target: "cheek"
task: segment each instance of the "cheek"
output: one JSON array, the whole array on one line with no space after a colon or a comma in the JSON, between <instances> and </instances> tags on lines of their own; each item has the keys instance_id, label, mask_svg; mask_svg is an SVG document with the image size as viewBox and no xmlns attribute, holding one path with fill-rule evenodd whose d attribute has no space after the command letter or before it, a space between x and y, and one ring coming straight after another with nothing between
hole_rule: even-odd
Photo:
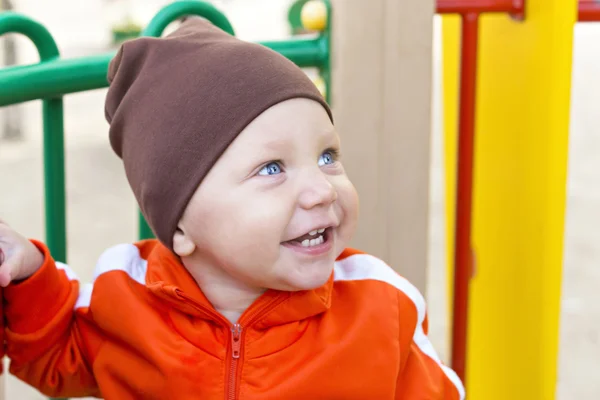
<instances>
[{"instance_id":1,"label":"cheek","mask_svg":"<svg viewBox=\"0 0 600 400\"><path fill-rule=\"evenodd\" d=\"M341 238L345 243L349 241L354 234L358 220L359 204L359 200L357 192L354 186L348 178L344 176L344 179L341 179L335 184L338 196L337 202L343 214L343 220L340 229Z\"/></svg>"},{"instance_id":2,"label":"cheek","mask_svg":"<svg viewBox=\"0 0 600 400\"><path fill-rule=\"evenodd\" d=\"M256 264L264 264L269 259L277 256L275 252L279 250L279 243L289 220L289 212L286 208L284 199L280 197L254 193L230 193L225 200L207 202L201 213L195 215L199 228L194 239L201 251L212 253L214 257L229 265Z\"/></svg>"}]
</instances>

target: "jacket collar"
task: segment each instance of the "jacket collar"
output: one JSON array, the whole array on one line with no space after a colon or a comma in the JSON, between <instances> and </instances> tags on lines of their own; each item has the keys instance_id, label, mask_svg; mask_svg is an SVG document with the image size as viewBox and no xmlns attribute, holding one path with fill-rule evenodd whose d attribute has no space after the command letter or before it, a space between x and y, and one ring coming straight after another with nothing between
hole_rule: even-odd
<instances>
[{"instance_id":1,"label":"jacket collar","mask_svg":"<svg viewBox=\"0 0 600 400\"><path fill-rule=\"evenodd\" d=\"M142 255L147 261L146 285L152 292L175 308L187 314L229 326L229 322L215 310L194 279L183 265L178 257L158 241L151 241L142 245ZM263 329L305 319L327 311L331 305L331 296L333 289L333 271L328 281L320 287L312 290L293 292L286 292L274 290L268 290L252 304L248 310L241 316L239 323L246 326L251 325L256 329Z\"/></svg>"}]
</instances>

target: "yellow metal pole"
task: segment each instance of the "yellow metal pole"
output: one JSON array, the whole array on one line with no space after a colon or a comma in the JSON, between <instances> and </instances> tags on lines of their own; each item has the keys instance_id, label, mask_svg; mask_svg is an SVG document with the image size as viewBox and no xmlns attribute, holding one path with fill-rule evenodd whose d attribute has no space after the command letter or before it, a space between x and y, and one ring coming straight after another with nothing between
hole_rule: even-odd
<instances>
[{"instance_id":1,"label":"yellow metal pole","mask_svg":"<svg viewBox=\"0 0 600 400\"><path fill-rule=\"evenodd\" d=\"M573 30L576 19L577 0L527 0L526 22L515 22L505 15L486 15L481 21L475 154L473 227L473 246L476 253L476 275L471 284L468 341L467 376L467 392L469 400L554 400L556 384L564 221L565 212ZM459 25L456 17L444 17L443 25L446 181L447 189L447 225L448 249L453 249L453 240L457 123ZM452 276L452 252L448 251L449 276Z\"/></svg>"},{"instance_id":2,"label":"yellow metal pole","mask_svg":"<svg viewBox=\"0 0 600 400\"><path fill-rule=\"evenodd\" d=\"M453 298L453 266L454 258L453 251L455 242L454 235L456 192L456 178L458 123L458 114L460 54L460 18L456 15L443 15L442 20L442 44L443 62L442 75L444 147L445 187L446 199L445 203L446 215L446 255L448 267L447 293L449 301ZM452 302L448 301L447 306L448 319L452 322ZM450 330L447 335L450 339Z\"/></svg>"}]
</instances>

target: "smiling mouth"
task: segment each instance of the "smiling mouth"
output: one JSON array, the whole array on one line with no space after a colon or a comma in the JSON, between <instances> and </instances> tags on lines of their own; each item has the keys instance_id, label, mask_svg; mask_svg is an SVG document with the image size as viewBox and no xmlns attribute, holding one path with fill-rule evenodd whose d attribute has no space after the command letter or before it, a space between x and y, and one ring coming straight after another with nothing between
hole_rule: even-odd
<instances>
[{"instance_id":1,"label":"smiling mouth","mask_svg":"<svg viewBox=\"0 0 600 400\"><path fill-rule=\"evenodd\" d=\"M312 231L304 235L290 241L288 243L294 244L298 244L304 247L311 247L316 246L322 244L326 241L327 235L326 231L330 228L325 229L320 229Z\"/></svg>"},{"instance_id":2,"label":"smiling mouth","mask_svg":"<svg viewBox=\"0 0 600 400\"><path fill-rule=\"evenodd\" d=\"M329 246L332 233L332 228L325 228L323 229L315 230L297 238L283 243L285 245L288 247L293 247L299 249L303 249L308 250L317 249Z\"/></svg>"}]
</instances>

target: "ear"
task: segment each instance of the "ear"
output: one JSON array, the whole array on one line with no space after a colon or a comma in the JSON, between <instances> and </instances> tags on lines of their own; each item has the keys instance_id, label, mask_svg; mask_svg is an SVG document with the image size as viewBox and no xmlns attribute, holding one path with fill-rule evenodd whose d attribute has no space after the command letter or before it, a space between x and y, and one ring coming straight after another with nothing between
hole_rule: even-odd
<instances>
[{"instance_id":1,"label":"ear","mask_svg":"<svg viewBox=\"0 0 600 400\"><path fill-rule=\"evenodd\" d=\"M196 248L195 244L189 235L186 234L184 227L180 224L177 229L173 237L173 249L176 254L181 257L185 257L189 256L193 253Z\"/></svg>"}]
</instances>

